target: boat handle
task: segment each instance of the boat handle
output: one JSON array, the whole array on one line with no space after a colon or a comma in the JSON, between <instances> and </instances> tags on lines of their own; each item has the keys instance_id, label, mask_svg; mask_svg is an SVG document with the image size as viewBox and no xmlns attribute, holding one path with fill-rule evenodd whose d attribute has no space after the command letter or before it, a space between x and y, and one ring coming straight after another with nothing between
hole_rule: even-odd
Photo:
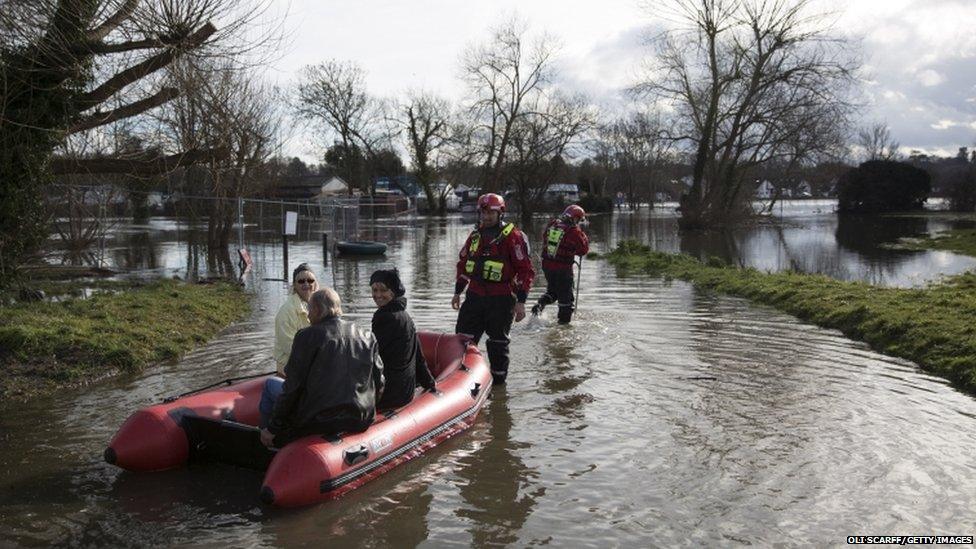
<instances>
[{"instance_id":1,"label":"boat handle","mask_svg":"<svg viewBox=\"0 0 976 549\"><path fill-rule=\"evenodd\" d=\"M482 384L480 382L476 382L472 384L472 387L470 392L472 397L473 398L477 398L478 395L480 391L481 387Z\"/></svg>"},{"instance_id":2,"label":"boat handle","mask_svg":"<svg viewBox=\"0 0 976 549\"><path fill-rule=\"evenodd\" d=\"M347 449L344 451L344 460L347 465L353 465L366 460L369 454L369 450L363 444L356 447Z\"/></svg>"}]
</instances>

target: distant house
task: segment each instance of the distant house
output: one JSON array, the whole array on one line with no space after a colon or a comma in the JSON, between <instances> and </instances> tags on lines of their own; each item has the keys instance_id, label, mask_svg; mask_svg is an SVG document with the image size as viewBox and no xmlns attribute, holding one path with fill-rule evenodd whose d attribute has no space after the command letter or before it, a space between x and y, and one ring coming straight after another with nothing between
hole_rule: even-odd
<instances>
[{"instance_id":1,"label":"distant house","mask_svg":"<svg viewBox=\"0 0 976 549\"><path fill-rule=\"evenodd\" d=\"M151 212L157 213L163 211L166 202L166 198L162 192L154 191L148 193L147 200L147 206Z\"/></svg>"},{"instance_id":2,"label":"distant house","mask_svg":"<svg viewBox=\"0 0 976 549\"><path fill-rule=\"evenodd\" d=\"M86 205L92 206L93 205L116 206L126 204L128 195L127 191L121 186L113 184L101 184L87 187L82 196L82 202Z\"/></svg>"},{"instance_id":3,"label":"distant house","mask_svg":"<svg viewBox=\"0 0 976 549\"><path fill-rule=\"evenodd\" d=\"M480 189L468 186L464 184L459 184L454 188L454 192L459 198L464 199L471 197L477 197L478 193L480 193Z\"/></svg>"},{"instance_id":4,"label":"distant house","mask_svg":"<svg viewBox=\"0 0 976 549\"><path fill-rule=\"evenodd\" d=\"M760 199L768 199L772 198L776 194L776 190L773 184L767 180L761 180L758 185L756 191L756 197Z\"/></svg>"},{"instance_id":5,"label":"distant house","mask_svg":"<svg viewBox=\"0 0 976 549\"><path fill-rule=\"evenodd\" d=\"M557 205L564 205L574 203L579 201L579 189L577 184L567 183L556 183L548 185L544 194L543 199L545 202Z\"/></svg>"},{"instance_id":6,"label":"distant house","mask_svg":"<svg viewBox=\"0 0 976 549\"><path fill-rule=\"evenodd\" d=\"M470 187L464 184L460 184L454 189L454 193L459 200L459 204L458 209L463 213L471 213L477 211L477 200L481 190L478 188Z\"/></svg>"},{"instance_id":7,"label":"distant house","mask_svg":"<svg viewBox=\"0 0 976 549\"><path fill-rule=\"evenodd\" d=\"M293 176L286 177L272 189L267 192L269 198L291 201L312 201L332 197L344 196L349 194L349 186L341 177L327 174L325 175L315 175Z\"/></svg>"},{"instance_id":8,"label":"distant house","mask_svg":"<svg viewBox=\"0 0 976 549\"><path fill-rule=\"evenodd\" d=\"M282 200L303 201L312 199L318 195L321 191L322 187L329 177L320 175L305 175L301 176L291 176L285 177L274 187L268 191L269 197Z\"/></svg>"},{"instance_id":9,"label":"distant house","mask_svg":"<svg viewBox=\"0 0 976 549\"><path fill-rule=\"evenodd\" d=\"M373 183L374 192L379 195L386 194L392 194L410 197L416 197L422 190L414 175L407 174L398 176L386 177L387 176L374 178Z\"/></svg>"},{"instance_id":10,"label":"distant house","mask_svg":"<svg viewBox=\"0 0 976 549\"><path fill-rule=\"evenodd\" d=\"M458 211L461 201L460 197L456 193L456 189L446 182L441 181L434 184L433 188L435 196L444 196L445 204L446 211ZM416 197L416 202L418 210L428 210L427 197L424 191L420 190Z\"/></svg>"},{"instance_id":11,"label":"distant house","mask_svg":"<svg viewBox=\"0 0 976 549\"><path fill-rule=\"evenodd\" d=\"M799 198L812 198L812 189L810 184L805 181L801 181L796 188L795 196Z\"/></svg>"},{"instance_id":12,"label":"distant house","mask_svg":"<svg viewBox=\"0 0 976 549\"><path fill-rule=\"evenodd\" d=\"M337 176L331 176L321 187L320 193L316 196L319 198L324 198L348 195L349 191L349 185L344 180Z\"/></svg>"}]
</instances>

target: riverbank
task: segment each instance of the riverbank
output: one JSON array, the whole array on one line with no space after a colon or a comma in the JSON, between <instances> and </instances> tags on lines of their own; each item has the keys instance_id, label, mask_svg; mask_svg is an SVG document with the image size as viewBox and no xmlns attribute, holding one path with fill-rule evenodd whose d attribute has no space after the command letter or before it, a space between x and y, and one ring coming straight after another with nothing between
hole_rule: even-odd
<instances>
[{"instance_id":1,"label":"riverbank","mask_svg":"<svg viewBox=\"0 0 976 549\"><path fill-rule=\"evenodd\" d=\"M976 257L976 229L955 229L936 233L926 238L906 239L898 244L898 248L924 250L940 250L949 251L969 256Z\"/></svg>"},{"instance_id":2,"label":"riverbank","mask_svg":"<svg viewBox=\"0 0 976 549\"><path fill-rule=\"evenodd\" d=\"M142 285L116 283L102 285L111 287L87 298L68 292L57 301L23 302L0 307L0 401L30 398L66 387L82 385L120 373L137 371L166 360L174 359L196 346L205 342L223 328L244 316L249 309L249 299L240 287L228 283L192 284L171 280L161 280Z\"/></svg>"},{"instance_id":3,"label":"riverbank","mask_svg":"<svg viewBox=\"0 0 976 549\"><path fill-rule=\"evenodd\" d=\"M920 289L877 287L865 283L841 281L824 276L790 272L772 273L726 266L717 261L706 264L689 256L661 253L632 241L624 241L605 258L622 271L636 271L688 281L698 287L741 297L772 306L822 327L837 329L850 338L863 341L879 352L913 361L926 371L945 378L970 393L976 393L976 274L967 273L950 278L943 283Z\"/></svg>"}]
</instances>

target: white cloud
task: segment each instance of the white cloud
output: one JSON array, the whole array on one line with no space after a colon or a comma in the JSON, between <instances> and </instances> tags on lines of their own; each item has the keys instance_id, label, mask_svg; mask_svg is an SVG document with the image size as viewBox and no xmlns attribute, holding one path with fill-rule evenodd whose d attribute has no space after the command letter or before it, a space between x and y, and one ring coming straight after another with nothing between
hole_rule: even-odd
<instances>
[{"instance_id":1,"label":"white cloud","mask_svg":"<svg viewBox=\"0 0 976 549\"><path fill-rule=\"evenodd\" d=\"M923 86L930 87L936 86L945 81L945 78L937 72L931 69L927 69L918 73L917 77Z\"/></svg>"},{"instance_id":2,"label":"white cloud","mask_svg":"<svg viewBox=\"0 0 976 549\"><path fill-rule=\"evenodd\" d=\"M634 81L640 60L648 51L638 38L646 27L663 24L641 7L641 0L605 0L599 3L580 0L467 0L421 0L409 3L381 0L355 3L290 0L290 20L294 26L291 51L276 66L285 86L301 66L334 58L356 62L368 71L369 91L382 96L396 95L409 88L422 87L455 100L464 93L458 79L458 59L467 44L486 39L489 28L516 11L528 21L533 31L546 31L560 38L564 46L560 56L561 86L587 92L596 103L621 106L620 89ZM976 34L970 30L976 16L976 0L813 0L834 13L831 32L852 38L852 51L861 44L865 71L861 73L865 122L887 120L895 138L906 148L949 149L973 143L976 115Z\"/></svg>"}]
</instances>

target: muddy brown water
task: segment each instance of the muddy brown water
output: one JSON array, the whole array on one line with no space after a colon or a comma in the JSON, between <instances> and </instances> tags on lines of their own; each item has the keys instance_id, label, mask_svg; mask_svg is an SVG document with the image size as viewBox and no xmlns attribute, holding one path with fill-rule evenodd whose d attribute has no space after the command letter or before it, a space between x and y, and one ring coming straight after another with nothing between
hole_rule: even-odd
<instances>
[{"instance_id":1,"label":"muddy brown water","mask_svg":"<svg viewBox=\"0 0 976 549\"><path fill-rule=\"evenodd\" d=\"M102 462L101 453L113 433L131 412L165 397L227 377L269 370L272 315L287 294L283 283L261 280L281 276L281 252L276 240L254 224L247 234L257 268L247 281L255 297L254 313L181 361L21 405L0 405L0 545L7 546L430 546L670 546L675 544L842 545L849 534L972 534L976 528L976 401L904 361L883 356L835 332L804 324L769 307L698 291L685 283L638 275L622 276L601 260L583 262L579 313L571 326L555 326L553 311L514 327L510 383L496 391L471 430L337 501L295 510L269 509L258 502L261 473L213 463L156 474L128 474ZM893 252L877 244L948 225L931 219L840 227L828 203L802 202L787 206L787 228L759 227L730 234L679 237L668 211L595 217L590 228L596 251L605 251L622 238L638 238L660 249L684 251L768 269L798 268L890 285L913 285L974 267L972 260L946 252ZM290 262L309 261L344 300L348 317L367 326L373 309L367 283L373 269L397 265L408 289L409 309L420 329L452 331L455 315L449 305L455 257L471 220L454 215L446 220L414 219L369 223L366 236L390 242L385 259L330 259L326 268L317 234L301 239L290 247ZM123 225L107 247L110 261L149 276L187 274L187 230L174 220L154 219L144 225Z\"/></svg>"}]
</instances>

